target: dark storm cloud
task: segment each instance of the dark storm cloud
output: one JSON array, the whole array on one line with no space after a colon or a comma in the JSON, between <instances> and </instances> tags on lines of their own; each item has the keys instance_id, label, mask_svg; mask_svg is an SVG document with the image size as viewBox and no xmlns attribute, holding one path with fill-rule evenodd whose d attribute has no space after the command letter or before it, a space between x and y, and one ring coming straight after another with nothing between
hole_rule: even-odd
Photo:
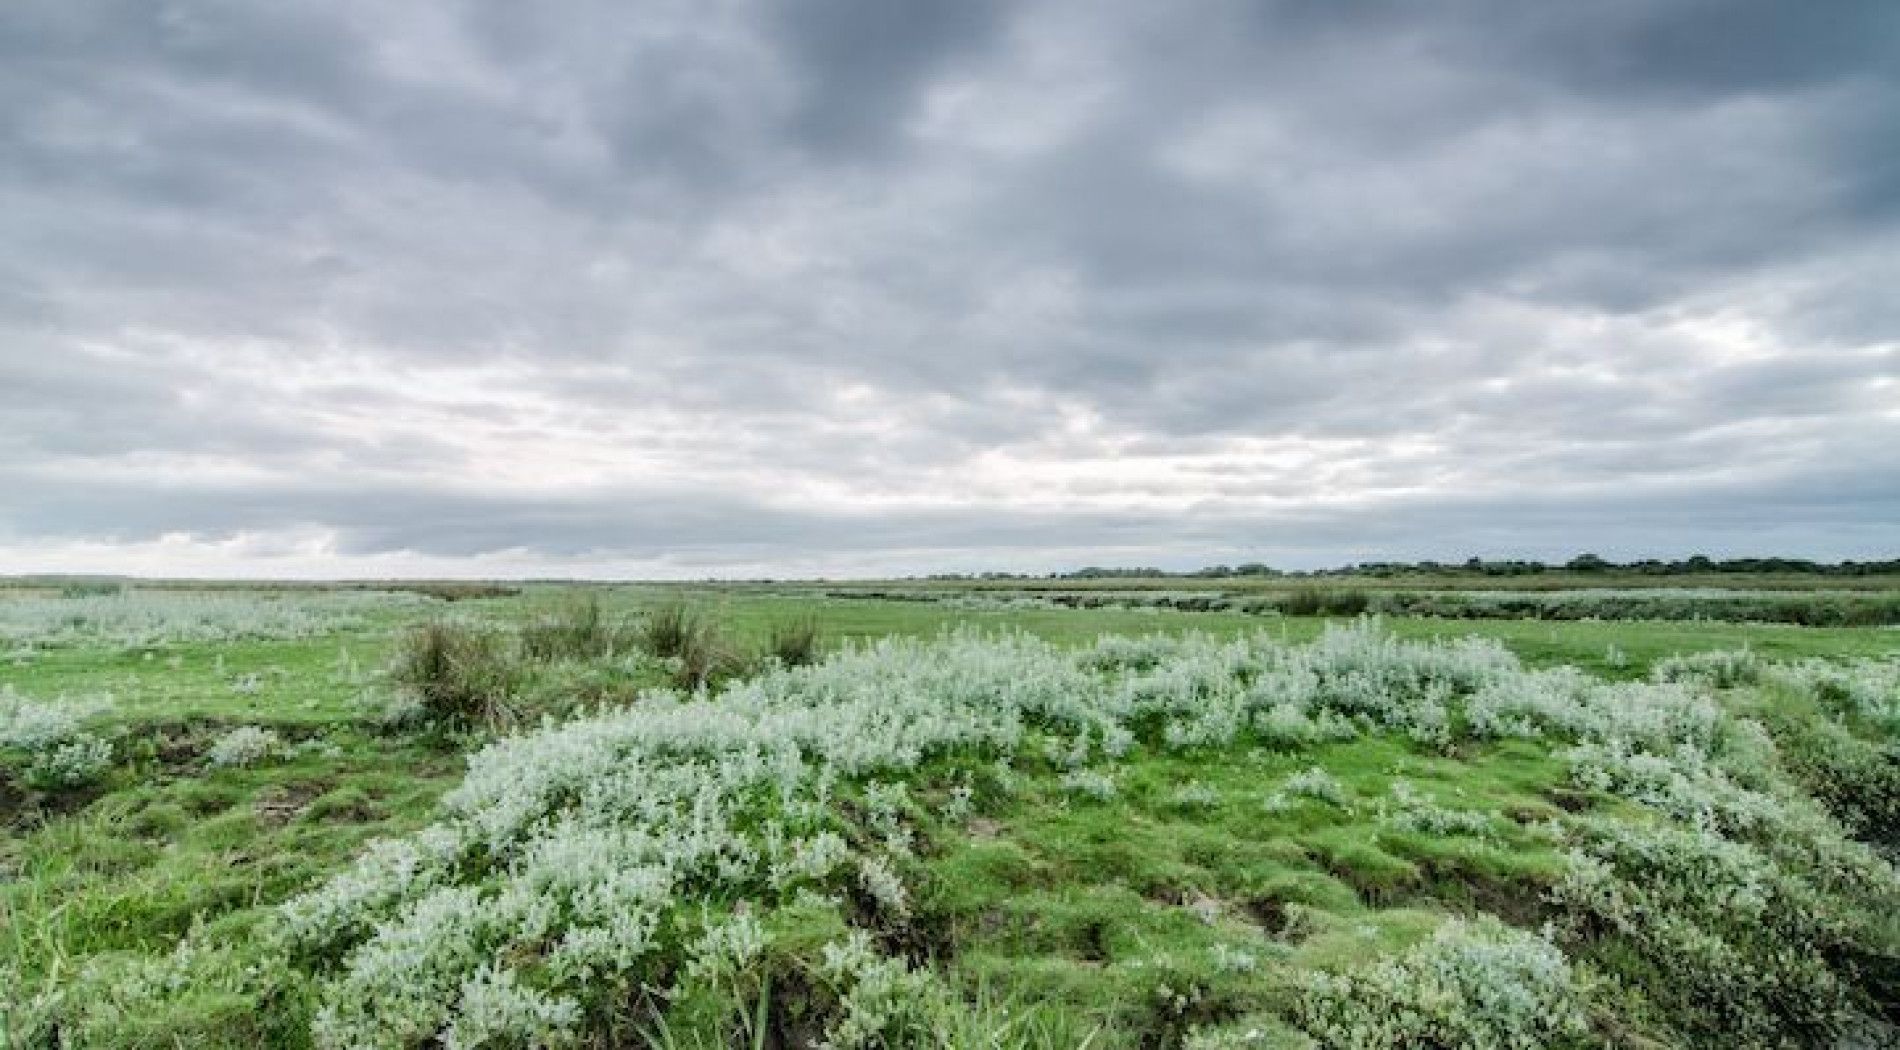
<instances>
[{"instance_id":1,"label":"dark storm cloud","mask_svg":"<svg viewBox=\"0 0 1900 1050\"><path fill-rule=\"evenodd\" d=\"M1559 552L1591 536L1634 553L1752 547L1834 555L1883 553L1900 479L1900 314L1900 5L1722 0L1400 3L769 3L371 4L24 0L0 11L0 553L313 532L339 557L481 558L510 550L555 563L910 567L1051 564L1104 552L1179 564L1251 550L1298 560Z\"/></svg>"},{"instance_id":2,"label":"dark storm cloud","mask_svg":"<svg viewBox=\"0 0 1900 1050\"><path fill-rule=\"evenodd\" d=\"M867 4L850 0L821 0L817 2L778 5L772 16L773 28L794 60L801 92L791 125L796 135L820 150L858 151L879 146L901 133L901 126L915 106L919 93L947 60L992 42L999 27L1003 6L990 0L923 0L902 4Z\"/></svg>"}]
</instances>

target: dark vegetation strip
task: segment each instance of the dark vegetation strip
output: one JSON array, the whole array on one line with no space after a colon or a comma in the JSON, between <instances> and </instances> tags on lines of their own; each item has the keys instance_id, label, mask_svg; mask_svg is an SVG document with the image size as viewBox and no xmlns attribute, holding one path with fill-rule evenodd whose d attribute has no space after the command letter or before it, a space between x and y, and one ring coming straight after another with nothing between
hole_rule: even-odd
<instances>
[{"instance_id":1,"label":"dark vegetation strip","mask_svg":"<svg viewBox=\"0 0 1900 1050\"><path fill-rule=\"evenodd\" d=\"M997 602L1013 601L1068 609L1153 608L1187 612L1237 612L1260 615L1353 617L1364 614L1455 619L1512 619L1569 621L1709 621L1733 623L1779 623L1806 626L1843 627L1900 625L1900 594L1801 593L1720 595L1686 594L1542 594L1538 593L1482 594L1447 592L1376 591L1304 587L1277 594L1222 593L1125 593L1038 591L1012 596L1006 592L986 591L982 597ZM982 600L962 591L907 589L839 589L826 592L826 598L918 602L965 602Z\"/></svg>"}]
</instances>

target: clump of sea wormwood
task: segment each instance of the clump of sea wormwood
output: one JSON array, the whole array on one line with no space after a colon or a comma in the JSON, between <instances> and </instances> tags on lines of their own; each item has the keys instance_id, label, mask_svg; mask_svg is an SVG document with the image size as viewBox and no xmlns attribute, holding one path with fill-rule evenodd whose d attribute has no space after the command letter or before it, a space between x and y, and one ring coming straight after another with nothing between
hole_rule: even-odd
<instances>
[{"instance_id":1,"label":"clump of sea wormwood","mask_svg":"<svg viewBox=\"0 0 1900 1050\"><path fill-rule=\"evenodd\" d=\"M1115 779L1099 771L1090 769L1072 770L1063 776L1061 784L1066 791L1100 801L1106 801L1114 798L1118 792Z\"/></svg>"},{"instance_id":2,"label":"clump of sea wormwood","mask_svg":"<svg viewBox=\"0 0 1900 1050\"><path fill-rule=\"evenodd\" d=\"M1218 807L1223 798L1217 789L1198 782L1191 782L1177 787L1170 795L1170 804L1176 808L1184 810L1205 810Z\"/></svg>"},{"instance_id":3,"label":"clump of sea wormwood","mask_svg":"<svg viewBox=\"0 0 1900 1050\"><path fill-rule=\"evenodd\" d=\"M1652 679L1661 682L1682 682L1701 683L1717 688L1727 688L1759 682L1765 663L1749 649L1716 651L1673 656L1657 661L1652 668Z\"/></svg>"},{"instance_id":4,"label":"clump of sea wormwood","mask_svg":"<svg viewBox=\"0 0 1900 1050\"><path fill-rule=\"evenodd\" d=\"M1449 920L1430 940L1401 955L1354 972L1311 976L1298 1010L1302 1026L1324 1046L1358 1050L1420 1046L1468 1047L1477 1050L1535 1050L1577 1038L1587 1031L1586 996L1563 953L1548 940L1486 921Z\"/></svg>"},{"instance_id":5,"label":"clump of sea wormwood","mask_svg":"<svg viewBox=\"0 0 1900 1050\"><path fill-rule=\"evenodd\" d=\"M0 753L13 752L19 765L21 778L32 787L48 790L80 787L98 780L114 761L111 741L87 728L87 723L111 707L104 699L78 702L40 702L31 700L7 686L0 686Z\"/></svg>"},{"instance_id":6,"label":"clump of sea wormwood","mask_svg":"<svg viewBox=\"0 0 1900 1050\"><path fill-rule=\"evenodd\" d=\"M282 741L276 731L248 725L232 729L213 743L206 753L207 762L214 767L248 767L282 752Z\"/></svg>"},{"instance_id":7,"label":"clump of sea wormwood","mask_svg":"<svg viewBox=\"0 0 1900 1050\"><path fill-rule=\"evenodd\" d=\"M1337 779L1318 766L1313 766L1288 778L1266 801L1265 806L1270 811L1283 811L1290 808L1300 799L1308 799L1343 808L1348 804L1347 789Z\"/></svg>"}]
</instances>

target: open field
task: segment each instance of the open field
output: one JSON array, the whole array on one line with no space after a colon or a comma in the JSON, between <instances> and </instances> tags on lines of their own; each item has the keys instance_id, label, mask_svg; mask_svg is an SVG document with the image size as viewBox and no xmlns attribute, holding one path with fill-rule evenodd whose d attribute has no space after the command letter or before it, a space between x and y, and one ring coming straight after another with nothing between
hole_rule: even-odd
<instances>
[{"instance_id":1,"label":"open field","mask_svg":"<svg viewBox=\"0 0 1900 1050\"><path fill-rule=\"evenodd\" d=\"M24 1046L1388 1046L1873 1046L1893 1037L1900 992L1900 633L1888 628L1676 621L1320 617L1137 603L1068 608L1029 581L895 584L617 585L450 590L12 587L0 599L0 1033ZM1062 592L1204 591L1193 581L1065 583ZM1725 579L1724 592L1780 589Z\"/></svg>"},{"instance_id":2,"label":"open field","mask_svg":"<svg viewBox=\"0 0 1900 1050\"><path fill-rule=\"evenodd\" d=\"M1820 591L1900 591L1900 575L1820 575L1797 573L1689 573L1658 575L1622 571L1582 572L1552 570L1532 575L1489 575L1469 573L1337 574L1201 577L1189 575L1107 577L1103 578L1045 577L811 581L790 581L771 585L785 588L852 591L907 590L1023 591L1177 590L1246 593L1278 593L1310 588L1353 590L1435 592L1449 591L1696 590L1801 592ZM759 584L727 585L747 590Z\"/></svg>"},{"instance_id":3,"label":"open field","mask_svg":"<svg viewBox=\"0 0 1900 1050\"><path fill-rule=\"evenodd\" d=\"M1809 626L1900 626L1900 578L1884 575L1827 577L1791 574L1728 574L1649 576L1639 574L1548 572L1529 576L1454 575L1230 577L1120 577L1109 579L1048 578L870 581L768 585L776 593L809 597L945 603L971 609L1000 604L1022 607L1099 608L1168 608L1180 611L1225 611L1294 616L1371 614L1469 619L1642 620L1794 623ZM743 585L752 594L767 584Z\"/></svg>"}]
</instances>

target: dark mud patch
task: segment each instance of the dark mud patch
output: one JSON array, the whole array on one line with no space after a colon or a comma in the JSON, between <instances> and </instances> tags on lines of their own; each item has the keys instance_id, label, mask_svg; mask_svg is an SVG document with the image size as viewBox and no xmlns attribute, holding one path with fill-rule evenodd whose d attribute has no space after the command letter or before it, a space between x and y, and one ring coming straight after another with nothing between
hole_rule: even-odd
<instances>
[{"instance_id":1,"label":"dark mud patch","mask_svg":"<svg viewBox=\"0 0 1900 1050\"><path fill-rule=\"evenodd\" d=\"M1396 903L1411 905L1431 905L1469 917L1481 914L1490 915L1513 927L1534 931L1558 916L1558 910L1549 899L1549 886L1538 881L1500 879L1457 867L1426 864L1423 868L1425 876L1423 884Z\"/></svg>"},{"instance_id":2,"label":"dark mud patch","mask_svg":"<svg viewBox=\"0 0 1900 1050\"><path fill-rule=\"evenodd\" d=\"M15 834L27 833L53 820L82 811L107 793L108 787L103 784L91 784L79 787L45 790L30 787L8 771L0 770L0 826Z\"/></svg>"},{"instance_id":3,"label":"dark mud patch","mask_svg":"<svg viewBox=\"0 0 1900 1050\"><path fill-rule=\"evenodd\" d=\"M266 828L282 827L303 814L314 800L326 794L333 785L330 781L319 780L303 783L275 786L260 793L253 803L253 811L259 823Z\"/></svg>"},{"instance_id":4,"label":"dark mud patch","mask_svg":"<svg viewBox=\"0 0 1900 1050\"><path fill-rule=\"evenodd\" d=\"M1304 940L1310 932L1300 918L1297 904L1275 897L1261 897L1245 902L1242 911L1248 921L1270 940L1288 944L1297 944Z\"/></svg>"}]
</instances>

